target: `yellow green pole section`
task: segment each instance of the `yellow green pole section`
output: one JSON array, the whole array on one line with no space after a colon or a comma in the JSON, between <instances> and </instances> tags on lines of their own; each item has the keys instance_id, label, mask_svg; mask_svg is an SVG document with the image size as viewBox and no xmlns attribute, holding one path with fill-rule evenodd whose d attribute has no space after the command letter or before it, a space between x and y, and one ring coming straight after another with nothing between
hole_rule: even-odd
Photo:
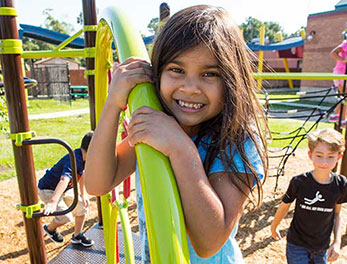
<instances>
[{"instance_id":1,"label":"yellow green pole section","mask_svg":"<svg viewBox=\"0 0 347 264\"><path fill-rule=\"evenodd\" d=\"M68 38L58 45L54 50L58 51L62 49L70 43L84 32L84 30L82 29L80 30L73 35Z\"/></svg>"},{"instance_id":2,"label":"yellow green pole section","mask_svg":"<svg viewBox=\"0 0 347 264\"><path fill-rule=\"evenodd\" d=\"M285 72L289 73L290 71L289 67L288 66L288 62L286 58L282 58L285 70ZM277 32L277 38L279 42L282 42L283 41L283 37L281 32ZM294 88L292 80L288 80L288 83L290 88Z\"/></svg>"},{"instance_id":3,"label":"yellow green pole section","mask_svg":"<svg viewBox=\"0 0 347 264\"><path fill-rule=\"evenodd\" d=\"M105 31L102 26L99 26L100 30L97 31L96 42L96 51L97 55L95 61L95 104L96 124L98 124L103 108L107 98L108 90L108 78L107 74L109 69L109 64L107 60L112 54L110 53L112 52L110 47L112 42L111 36L105 35ZM115 264L117 259L116 258L116 243L117 233L116 227L117 217L116 210L112 206L110 202L110 194L106 194L101 196L101 206L103 218L105 247L107 263L110 264Z\"/></svg>"},{"instance_id":4,"label":"yellow green pole section","mask_svg":"<svg viewBox=\"0 0 347 264\"><path fill-rule=\"evenodd\" d=\"M145 144L138 144L135 148L141 183L150 251L151 259L151 263L189 263L189 257L187 240L183 212L178 190L173 172L167 157ZM113 7L105 9L102 15L98 30L102 30L101 25L110 30L114 38L117 49L119 61L123 62L131 56L139 57L148 60L149 58L143 41L138 32L125 17L124 13ZM154 85L147 83L136 85L129 96L128 103L131 114L140 107L147 106L157 110L162 110L161 105L156 95ZM98 60L98 47L97 52L96 60Z\"/></svg>"},{"instance_id":5,"label":"yellow green pole section","mask_svg":"<svg viewBox=\"0 0 347 264\"><path fill-rule=\"evenodd\" d=\"M253 77L256 79L267 79L267 80L271 79L284 80L288 79L295 80L347 80L347 75L322 72L298 72L292 73L294 72L288 73L273 73L268 72L264 73L253 73Z\"/></svg>"},{"instance_id":6,"label":"yellow green pole section","mask_svg":"<svg viewBox=\"0 0 347 264\"><path fill-rule=\"evenodd\" d=\"M302 39L305 39L305 34L306 36L305 31L305 30L303 27L300 31L300 35Z\"/></svg>"},{"instance_id":7,"label":"yellow green pole section","mask_svg":"<svg viewBox=\"0 0 347 264\"><path fill-rule=\"evenodd\" d=\"M125 260L126 264L135 264L135 259L133 243L131 229L127 210L128 208L128 203L126 199L122 202L115 201L117 207L118 208L121 222L123 237L124 250Z\"/></svg>"},{"instance_id":8,"label":"yellow green pole section","mask_svg":"<svg viewBox=\"0 0 347 264\"><path fill-rule=\"evenodd\" d=\"M72 49L70 50L61 50L57 51L53 50L41 51L23 51L22 56L25 59L37 59L42 58L61 57L86 57L87 53L88 52L84 49Z\"/></svg>"},{"instance_id":9,"label":"yellow green pole section","mask_svg":"<svg viewBox=\"0 0 347 264\"><path fill-rule=\"evenodd\" d=\"M263 69L263 51L259 51L258 56L258 73L261 73ZM260 45L264 45L265 33L265 25L262 25L260 29L260 39L259 43ZM258 79L258 90L260 90L262 86L262 80L260 79Z\"/></svg>"}]
</instances>

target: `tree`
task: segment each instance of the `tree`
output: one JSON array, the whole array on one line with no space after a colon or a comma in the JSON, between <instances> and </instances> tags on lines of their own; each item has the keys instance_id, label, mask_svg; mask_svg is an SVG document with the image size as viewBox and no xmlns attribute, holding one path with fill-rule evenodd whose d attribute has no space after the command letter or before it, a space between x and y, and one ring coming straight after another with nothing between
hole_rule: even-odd
<instances>
[{"instance_id":1,"label":"tree","mask_svg":"<svg viewBox=\"0 0 347 264\"><path fill-rule=\"evenodd\" d=\"M80 12L77 18L77 23L80 25L84 25L84 21L82 12Z\"/></svg>"},{"instance_id":2,"label":"tree","mask_svg":"<svg viewBox=\"0 0 347 264\"><path fill-rule=\"evenodd\" d=\"M4 124L6 125L7 122L5 121L8 121L7 112L6 100L5 95L0 95L0 131L6 132L5 131L7 130L5 125ZM0 91L1 93L1 89Z\"/></svg>"},{"instance_id":3,"label":"tree","mask_svg":"<svg viewBox=\"0 0 347 264\"><path fill-rule=\"evenodd\" d=\"M45 20L45 24L44 27L53 31L66 34L69 34L74 30L72 25L68 23L64 22L61 22L53 17L51 14L52 9L45 9L42 14L46 16ZM51 50L56 46L39 40L30 39L26 37L23 37L23 49L32 51L39 50Z\"/></svg>"},{"instance_id":4,"label":"tree","mask_svg":"<svg viewBox=\"0 0 347 264\"><path fill-rule=\"evenodd\" d=\"M147 26L148 30L152 33L154 34L156 33L159 26L159 19L157 16L156 18L152 18L150 22Z\"/></svg>"},{"instance_id":5,"label":"tree","mask_svg":"<svg viewBox=\"0 0 347 264\"><path fill-rule=\"evenodd\" d=\"M45 28L49 29L56 32L67 34L69 34L74 31L74 29L72 25L68 23L64 22L60 22L60 21L56 19L51 15L52 9L46 9L43 11L43 15L46 16L45 23Z\"/></svg>"},{"instance_id":6,"label":"tree","mask_svg":"<svg viewBox=\"0 0 347 264\"><path fill-rule=\"evenodd\" d=\"M276 37L277 32L281 31L284 38L286 38L287 34L283 32L282 28L281 27L278 22L263 22L257 19L252 17L248 17L245 23L242 23L240 27L243 31L243 35L246 42L251 42L253 38L259 38L261 25L262 26L264 24L266 28L266 34L265 32L266 37L268 37L270 43L277 42L277 35Z\"/></svg>"}]
</instances>

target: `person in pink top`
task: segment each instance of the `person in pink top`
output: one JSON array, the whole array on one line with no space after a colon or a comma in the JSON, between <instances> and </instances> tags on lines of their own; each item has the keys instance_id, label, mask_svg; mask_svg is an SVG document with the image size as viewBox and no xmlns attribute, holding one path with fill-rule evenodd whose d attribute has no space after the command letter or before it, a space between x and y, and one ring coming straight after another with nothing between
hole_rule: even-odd
<instances>
[{"instance_id":1,"label":"person in pink top","mask_svg":"<svg viewBox=\"0 0 347 264\"><path fill-rule=\"evenodd\" d=\"M347 53L347 34L345 31L344 35L344 39L342 43L333 49L330 53L331 57L335 60L336 60L336 64L333 70L333 73L338 74L344 74L346 73ZM339 119L339 115L340 115L339 111L339 107L337 107L334 114L330 115L329 121L333 122L337 122ZM334 80L334 84L338 89L341 94L343 92L343 88L344 80ZM343 112L341 125L344 127L346 126L346 122L345 117L346 115L345 110Z\"/></svg>"}]
</instances>

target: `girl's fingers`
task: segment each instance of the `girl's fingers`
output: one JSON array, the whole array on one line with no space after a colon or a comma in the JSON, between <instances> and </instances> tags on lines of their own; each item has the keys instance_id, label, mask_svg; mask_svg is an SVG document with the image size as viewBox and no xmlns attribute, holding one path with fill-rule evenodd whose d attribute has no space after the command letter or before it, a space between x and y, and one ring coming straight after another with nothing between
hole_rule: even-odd
<instances>
[{"instance_id":1,"label":"girl's fingers","mask_svg":"<svg viewBox=\"0 0 347 264\"><path fill-rule=\"evenodd\" d=\"M151 78L151 79L153 78L153 74L151 70L152 69L140 68L137 68L129 70L128 69L127 73L130 78L132 76L130 75L139 74L145 75L147 76Z\"/></svg>"},{"instance_id":2,"label":"girl's fingers","mask_svg":"<svg viewBox=\"0 0 347 264\"><path fill-rule=\"evenodd\" d=\"M140 143L144 142L144 138L145 139L147 134L146 130L140 130L135 133L131 134L129 134L129 139L128 141L130 146L133 147L137 144Z\"/></svg>"},{"instance_id":3,"label":"girl's fingers","mask_svg":"<svg viewBox=\"0 0 347 264\"><path fill-rule=\"evenodd\" d=\"M113 70L116 70L119 66L120 64L118 62L114 62L113 66Z\"/></svg>"},{"instance_id":4,"label":"girl's fingers","mask_svg":"<svg viewBox=\"0 0 347 264\"><path fill-rule=\"evenodd\" d=\"M143 59L135 57L129 57L129 58L125 60L125 61L120 64L123 65L129 65L135 63L141 63L149 65L151 64L147 61Z\"/></svg>"},{"instance_id":5,"label":"girl's fingers","mask_svg":"<svg viewBox=\"0 0 347 264\"><path fill-rule=\"evenodd\" d=\"M133 117L139 114L148 114L156 112L157 111L152 108L147 106L143 106L139 108L133 112L132 117Z\"/></svg>"}]
</instances>

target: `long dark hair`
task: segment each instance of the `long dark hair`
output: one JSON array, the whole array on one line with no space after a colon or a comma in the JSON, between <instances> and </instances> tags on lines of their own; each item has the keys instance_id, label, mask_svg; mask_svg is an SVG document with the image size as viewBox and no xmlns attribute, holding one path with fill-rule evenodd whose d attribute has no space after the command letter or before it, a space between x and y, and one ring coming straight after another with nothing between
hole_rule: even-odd
<instances>
[{"instance_id":1,"label":"long dark hair","mask_svg":"<svg viewBox=\"0 0 347 264\"><path fill-rule=\"evenodd\" d=\"M152 53L152 63L154 74L157 78L156 87L158 95L160 95L160 78L164 67L182 53L203 43L217 59L219 68L224 84L225 96L223 109L221 113L200 125L198 134L195 140L195 145L207 138L213 139L207 147L207 154L203 164L207 175L215 158L219 155L226 171L231 168L237 171L234 163L232 145L238 151L244 164L245 176L237 172L235 177L230 177L232 182L245 195L245 187L250 190L254 199L253 186L255 181L258 192L258 206L262 198L262 185L254 167L245 152L245 142L249 138L255 145L263 164L266 178L268 162L265 134L267 127L264 116L263 110L256 96L255 82L252 76L253 69L250 61L250 53L242 37L238 27L233 21L228 13L222 8L205 5L198 5L181 10L170 18L159 34L155 42ZM165 111L170 112L162 101Z\"/></svg>"}]
</instances>

